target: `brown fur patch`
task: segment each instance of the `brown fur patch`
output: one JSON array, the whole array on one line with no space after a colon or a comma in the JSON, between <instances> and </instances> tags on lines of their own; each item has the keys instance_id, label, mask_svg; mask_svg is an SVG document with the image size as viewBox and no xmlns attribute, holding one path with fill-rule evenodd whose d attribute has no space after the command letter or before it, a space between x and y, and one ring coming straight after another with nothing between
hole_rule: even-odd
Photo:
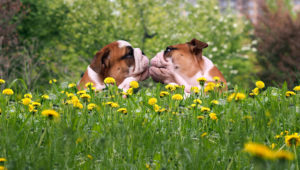
<instances>
[{"instance_id":1,"label":"brown fur patch","mask_svg":"<svg viewBox=\"0 0 300 170\"><path fill-rule=\"evenodd\" d=\"M128 76L129 70L130 67L134 67L135 63L134 56L124 58L124 56L130 52L130 48L125 47L119 48L119 46L118 42L114 42L109 44L104 47L99 51L96 54L90 65L91 68L99 75L99 79L102 84L103 80L107 77L112 77L116 80L116 84L118 85L122 83L124 79ZM95 84L89 77L86 71L79 84L79 87L84 87L85 84L89 82L93 82Z\"/></svg>"}]
</instances>

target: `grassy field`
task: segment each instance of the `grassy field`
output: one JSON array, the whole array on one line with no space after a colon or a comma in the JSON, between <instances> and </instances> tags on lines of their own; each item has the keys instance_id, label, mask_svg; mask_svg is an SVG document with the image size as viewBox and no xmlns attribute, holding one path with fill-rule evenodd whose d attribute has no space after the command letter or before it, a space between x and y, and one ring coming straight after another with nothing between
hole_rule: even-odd
<instances>
[{"instance_id":1,"label":"grassy field","mask_svg":"<svg viewBox=\"0 0 300 170\"><path fill-rule=\"evenodd\" d=\"M205 93L196 90L189 96L184 96L183 88L158 84L153 88L145 88L141 87L134 89L127 94L121 93L114 85L108 85L106 90L96 93L92 90L78 92L73 84L63 83L52 80L51 88L44 91L31 93L24 88L20 88L21 79L10 83L2 81L0 99L0 169L92 169L295 169L299 169L300 149L300 137L294 133L300 132L300 98L299 87L295 88L293 93L287 93L288 89L284 86L280 88L270 87L262 87L262 83L256 85L263 89L239 89L238 84L233 90L221 94L215 86ZM139 85L133 83L133 88ZM12 88L12 93L7 88Z\"/></svg>"}]
</instances>

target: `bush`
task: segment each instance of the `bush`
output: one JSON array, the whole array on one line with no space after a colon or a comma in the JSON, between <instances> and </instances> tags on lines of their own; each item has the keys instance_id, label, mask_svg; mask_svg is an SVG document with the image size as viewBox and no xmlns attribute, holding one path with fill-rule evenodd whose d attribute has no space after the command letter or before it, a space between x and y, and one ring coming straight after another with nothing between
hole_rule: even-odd
<instances>
[{"instance_id":1,"label":"bush","mask_svg":"<svg viewBox=\"0 0 300 170\"><path fill-rule=\"evenodd\" d=\"M259 39L258 46L258 51L259 57L257 57L257 61L261 68L261 70L258 74L261 78L265 80L267 84L284 83L282 82L287 81L291 88L299 82L300 74L299 69L300 71L300 31L300 13L294 18L286 6L283 1L277 1L277 9L271 8L263 1L259 3L259 8L261 13L258 19L258 23L254 25L255 29L255 36Z\"/></svg>"}]
</instances>

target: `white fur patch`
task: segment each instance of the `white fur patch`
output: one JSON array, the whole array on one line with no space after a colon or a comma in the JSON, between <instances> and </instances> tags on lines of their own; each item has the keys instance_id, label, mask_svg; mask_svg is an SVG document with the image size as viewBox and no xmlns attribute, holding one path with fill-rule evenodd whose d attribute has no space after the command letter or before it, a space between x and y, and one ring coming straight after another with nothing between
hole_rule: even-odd
<instances>
[{"instance_id":1,"label":"white fur patch","mask_svg":"<svg viewBox=\"0 0 300 170\"><path fill-rule=\"evenodd\" d=\"M94 87L95 86L97 90L101 90L106 87L105 86L104 84L101 84L101 82L99 78L98 73L96 73L92 68L91 70L90 66L88 66L87 70L89 78L95 83Z\"/></svg>"},{"instance_id":2,"label":"white fur patch","mask_svg":"<svg viewBox=\"0 0 300 170\"><path fill-rule=\"evenodd\" d=\"M120 48L128 46L130 46L132 45L128 42L123 40L119 40L117 41L118 43L118 47Z\"/></svg>"},{"instance_id":3,"label":"white fur patch","mask_svg":"<svg viewBox=\"0 0 300 170\"><path fill-rule=\"evenodd\" d=\"M143 71L142 68L142 53L140 49L138 48L134 48L134 53L135 65L134 74L138 74L142 72Z\"/></svg>"},{"instance_id":4,"label":"white fur patch","mask_svg":"<svg viewBox=\"0 0 300 170\"><path fill-rule=\"evenodd\" d=\"M207 80L208 81L215 81L212 79L214 78L209 75L209 71L214 67L214 65L211 60L210 61L207 57L203 56L202 57L204 61L204 65L203 63L204 66L203 71L200 71L192 77L190 81L192 81L194 85L198 85L199 83L198 84L197 79L201 77L205 77Z\"/></svg>"}]
</instances>

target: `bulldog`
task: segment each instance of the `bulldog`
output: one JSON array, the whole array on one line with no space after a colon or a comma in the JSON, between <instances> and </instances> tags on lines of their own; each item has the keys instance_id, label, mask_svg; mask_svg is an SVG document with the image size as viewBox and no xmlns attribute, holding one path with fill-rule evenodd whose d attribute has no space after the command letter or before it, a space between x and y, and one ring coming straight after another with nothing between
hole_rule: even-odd
<instances>
[{"instance_id":1,"label":"bulldog","mask_svg":"<svg viewBox=\"0 0 300 170\"><path fill-rule=\"evenodd\" d=\"M77 87L79 90L85 88L85 84L89 82L93 83L96 90L101 90L105 88L104 79L107 77L113 77L116 81L118 88L125 90L130 89L130 81L143 81L149 77L149 60L139 48L133 48L130 43L123 40L118 40L107 45L97 52L81 79Z\"/></svg>"},{"instance_id":2,"label":"bulldog","mask_svg":"<svg viewBox=\"0 0 300 170\"><path fill-rule=\"evenodd\" d=\"M199 82L197 82L197 78L203 77L207 79L206 83L211 82L215 82L213 78L215 76L219 77L221 82L223 82L226 88L226 81L223 75L213 63L213 62L201 54L204 48L208 47L208 44L200 41L196 39L192 39L191 41L184 44L180 44L169 46L163 51L159 52L151 61L150 71L150 75L154 81L155 81L167 84L176 84L185 86L185 92L190 93L191 87L195 86L201 88Z\"/></svg>"}]
</instances>

